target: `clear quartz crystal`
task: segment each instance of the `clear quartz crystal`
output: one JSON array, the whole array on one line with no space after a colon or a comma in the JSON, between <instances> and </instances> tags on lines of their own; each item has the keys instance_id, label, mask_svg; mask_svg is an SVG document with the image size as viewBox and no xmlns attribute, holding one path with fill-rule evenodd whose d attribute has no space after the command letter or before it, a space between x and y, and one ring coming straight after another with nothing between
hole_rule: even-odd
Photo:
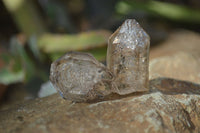
<instances>
[{"instance_id":1,"label":"clear quartz crystal","mask_svg":"<svg viewBox=\"0 0 200 133\"><path fill-rule=\"evenodd\" d=\"M113 78L112 74L109 71L106 67L95 59L91 54L76 52L69 52L62 57L52 63L50 73L50 80L54 86L60 93L63 98L77 102L81 102L93 100L101 98L106 95L110 94L111 82Z\"/></svg>"},{"instance_id":2,"label":"clear quartz crystal","mask_svg":"<svg viewBox=\"0 0 200 133\"><path fill-rule=\"evenodd\" d=\"M128 94L134 92L148 91L148 87L149 81L148 74L149 56L150 38L146 32L142 29L136 20L132 19L128 19L113 33L109 39L108 43L107 56L107 65L108 69L112 72L115 77L115 78L112 84L116 89L116 93L123 95Z\"/></svg>"}]
</instances>

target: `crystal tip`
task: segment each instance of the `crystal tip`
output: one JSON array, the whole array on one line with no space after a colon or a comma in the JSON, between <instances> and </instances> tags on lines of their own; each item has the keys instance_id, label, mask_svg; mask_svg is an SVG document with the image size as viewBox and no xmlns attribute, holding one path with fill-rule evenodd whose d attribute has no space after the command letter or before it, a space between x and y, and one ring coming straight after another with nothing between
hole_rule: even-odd
<instances>
[{"instance_id":1,"label":"crystal tip","mask_svg":"<svg viewBox=\"0 0 200 133\"><path fill-rule=\"evenodd\" d=\"M149 38L148 34L145 32L145 31L135 19L128 19L124 21L124 22L121 26L119 32L122 33L126 33L130 35L132 34L139 33L141 34L137 34L141 36L144 35L144 36Z\"/></svg>"}]
</instances>

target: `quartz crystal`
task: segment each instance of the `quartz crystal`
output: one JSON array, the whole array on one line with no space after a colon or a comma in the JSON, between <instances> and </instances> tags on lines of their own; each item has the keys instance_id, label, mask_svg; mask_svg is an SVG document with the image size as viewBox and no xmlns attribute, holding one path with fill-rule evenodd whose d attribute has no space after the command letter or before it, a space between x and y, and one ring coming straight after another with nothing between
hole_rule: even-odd
<instances>
[{"instance_id":1,"label":"quartz crystal","mask_svg":"<svg viewBox=\"0 0 200 133\"><path fill-rule=\"evenodd\" d=\"M50 71L50 80L54 86L60 93L63 98L77 102L81 102L93 100L101 98L106 95L110 94L111 84L113 77L111 73L106 67L95 59L91 54L76 52L69 52L62 57L52 63Z\"/></svg>"},{"instance_id":2,"label":"quartz crystal","mask_svg":"<svg viewBox=\"0 0 200 133\"><path fill-rule=\"evenodd\" d=\"M115 78L114 77L113 86L118 89L116 89L118 94L123 95L128 94L134 92L148 91L148 82L149 84L148 74L149 54L150 38L148 35L140 26L134 19L128 19L112 34L108 41L107 58L107 65L108 69L112 72Z\"/></svg>"},{"instance_id":3,"label":"quartz crystal","mask_svg":"<svg viewBox=\"0 0 200 133\"><path fill-rule=\"evenodd\" d=\"M111 93L117 93L120 95L124 95L129 94L135 92L139 92L148 91L148 86L149 82L148 75L149 55L150 39L148 35L140 26L134 19L128 19L112 34L108 41L107 58L107 68L101 63L96 60L91 54L76 52L70 52L66 54L57 60L52 63L50 73L50 80L54 86L58 91L63 98L73 101L78 102L84 102L103 98Z\"/></svg>"}]
</instances>

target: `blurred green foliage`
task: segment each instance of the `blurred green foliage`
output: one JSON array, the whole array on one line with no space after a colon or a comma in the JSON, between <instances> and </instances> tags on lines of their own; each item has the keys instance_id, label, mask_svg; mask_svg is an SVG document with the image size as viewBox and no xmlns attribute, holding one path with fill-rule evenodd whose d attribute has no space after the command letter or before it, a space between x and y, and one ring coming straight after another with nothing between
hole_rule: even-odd
<instances>
[{"instance_id":1,"label":"blurred green foliage","mask_svg":"<svg viewBox=\"0 0 200 133\"><path fill-rule=\"evenodd\" d=\"M7 85L12 83L21 82L23 81L25 76L24 76L25 74L22 68L21 64L18 57L17 59L15 56L11 56L10 54L2 53L0 57L4 62L6 66L1 69L0 70L0 83L3 84Z\"/></svg>"},{"instance_id":2,"label":"blurred green foliage","mask_svg":"<svg viewBox=\"0 0 200 133\"><path fill-rule=\"evenodd\" d=\"M4 68L0 70L0 83L6 84L15 83L21 81L21 82L24 81L26 82L27 81L31 78L34 73L34 66L32 62L28 56L27 53L24 48L16 38L17 37L12 37L10 43L10 48L8 53L5 53L1 54L1 58L3 61L5 66Z\"/></svg>"},{"instance_id":3,"label":"blurred green foliage","mask_svg":"<svg viewBox=\"0 0 200 133\"><path fill-rule=\"evenodd\" d=\"M124 1L120 1L116 6L116 10L119 14L126 15L137 10L141 10L144 11L149 14L154 15L158 15L165 18L175 21L182 22L180 21L192 23L196 23L200 24L200 10L194 9L189 8L184 6L172 4L164 2L154 1L150 0L146 2L142 2L126 0Z\"/></svg>"},{"instance_id":4,"label":"blurred green foliage","mask_svg":"<svg viewBox=\"0 0 200 133\"><path fill-rule=\"evenodd\" d=\"M46 53L63 52L69 51L73 51L78 50L78 51L88 49L105 46L105 45L107 42L108 37L112 34L111 33L107 31L93 31L91 32L87 32L78 34L70 35L64 34L66 35L46 34L42 35L38 41L38 45L41 50Z\"/></svg>"},{"instance_id":5,"label":"blurred green foliage","mask_svg":"<svg viewBox=\"0 0 200 133\"><path fill-rule=\"evenodd\" d=\"M55 60L61 56L68 51L85 51L93 53L96 58L101 61L105 59L105 55L106 50L105 48L108 39L111 34L110 32L101 30L102 31L95 31L82 33L78 34L70 35L63 35L47 34L42 35L38 41L38 45L41 50L45 53L49 54L50 58L53 60Z\"/></svg>"},{"instance_id":6,"label":"blurred green foliage","mask_svg":"<svg viewBox=\"0 0 200 133\"><path fill-rule=\"evenodd\" d=\"M8 53L1 54L1 59L4 63L4 67L0 71L0 83L7 84L30 81L36 75L45 81L49 75L46 71L52 61L58 58L68 51L80 51L92 53L98 60L105 61L107 41L111 34L111 30L118 28L116 27L110 27L120 22L125 18L129 18L130 14L140 11L144 12L150 16L156 16L175 22L182 23L182 22L191 24L200 24L200 10L187 7L176 4L169 3L152 0L145 0L141 1L137 0L109 0L95 1L89 0L85 1L75 0L64 1L60 0L47 0L49 1L41 0L35 1L31 0L27 1L23 0L2 0L5 6L12 16L15 23L18 27L19 31L23 33L27 37L27 41L22 45L16 37L12 37L9 44L10 48ZM97 29L92 27L100 27L104 30ZM40 67L43 65L48 67ZM69 5L71 5L71 10ZM87 31L89 32L82 32Z\"/></svg>"}]
</instances>

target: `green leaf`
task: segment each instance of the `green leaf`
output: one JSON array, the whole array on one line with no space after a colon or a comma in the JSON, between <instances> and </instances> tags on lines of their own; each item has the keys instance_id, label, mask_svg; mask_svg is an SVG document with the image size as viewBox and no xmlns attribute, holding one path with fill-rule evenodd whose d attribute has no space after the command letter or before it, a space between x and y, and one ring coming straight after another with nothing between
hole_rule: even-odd
<instances>
[{"instance_id":1,"label":"green leaf","mask_svg":"<svg viewBox=\"0 0 200 133\"><path fill-rule=\"evenodd\" d=\"M147 13L154 15L158 15L171 20L176 21L181 21L189 23L195 23L199 24L200 22L200 10L188 8L187 7L169 3L164 2L154 1L150 0L146 2L142 2L126 0L127 1L121 1L116 5L116 9L117 13L124 15L128 14L137 10L141 10Z\"/></svg>"},{"instance_id":2,"label":"green leaf","mask_svg":"<svg viewBox=\"0 0 200 133\"><path fill-rule=\"evenodd\" d=\"M110 32L106 31L90 31L92 32L88 32L77 34L69 35L47 34L43 35L38 41L39 48L46 53L55 53L71 51L78 51L91 49L105 46L109 37L111 34Z\"/></svg>"},{"instance_id":3,"label":"green leaf","mask_svg":"<svg viewBox=\"0 0 200 133\"><path fill-rule=\"evenodd\" d=\"M24 80L25 74L23 70L22 69L19 71L15 72L10 70L6 68L2 69L0 71L0 83L7 85L13 83L20 82Z\"/></svg>"}]
</instances>

